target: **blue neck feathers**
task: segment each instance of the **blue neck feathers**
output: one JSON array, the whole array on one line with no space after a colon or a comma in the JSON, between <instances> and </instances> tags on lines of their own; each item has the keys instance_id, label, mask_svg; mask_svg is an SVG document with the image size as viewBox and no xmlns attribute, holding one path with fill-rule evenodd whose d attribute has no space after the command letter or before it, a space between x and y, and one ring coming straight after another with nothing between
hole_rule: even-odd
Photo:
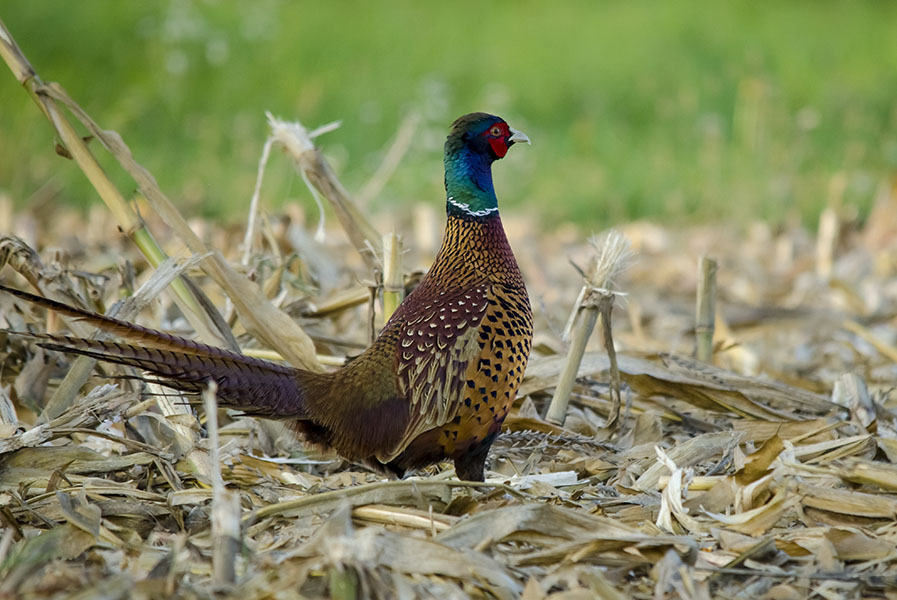
<instances>
[{"instance_id":1,"label":"blue neck feathers","mask_svg":"<svg viewBox=\"0 0 897 600\"><path fill-rule=\"evenodd\" d=\"M451 152L446 152L444 160L445 168L445 184L447 199L447 213L481 218L497 215L498 211L497 200L493 185L491 169L492 158L463 146Z\"/></svg>"}]
</instances>

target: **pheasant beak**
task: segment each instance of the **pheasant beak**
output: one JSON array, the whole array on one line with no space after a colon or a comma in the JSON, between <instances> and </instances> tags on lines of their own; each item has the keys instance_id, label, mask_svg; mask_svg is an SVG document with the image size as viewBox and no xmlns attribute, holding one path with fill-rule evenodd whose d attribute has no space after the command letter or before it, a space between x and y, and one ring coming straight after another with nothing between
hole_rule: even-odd
<instances>
[{"instance_id":1,"label":"pheasant beak","mask_svg":"<svg viewBox=\"0 0 897 600\"><path fill-rule=\"evenodd\" d=\"M513 128L514 127L508 127L511 135L508 139L509 142L515 142L526 143L531 145L531 142L527 135L520 131Z\"/></svg>"}]
</instances>

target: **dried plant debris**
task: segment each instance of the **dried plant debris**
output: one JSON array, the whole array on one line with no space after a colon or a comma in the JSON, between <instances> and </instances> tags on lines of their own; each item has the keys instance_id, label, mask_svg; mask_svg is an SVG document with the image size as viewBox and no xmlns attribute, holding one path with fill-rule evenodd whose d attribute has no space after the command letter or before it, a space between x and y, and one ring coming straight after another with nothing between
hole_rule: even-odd
<instances>
[{"instance_id":1,"label":"dried plant debris","mask_svg":"<svg viewBox=\"0 0 897 600\"><path fill-rule=\"evenodd\" d=\"M614 327L624 402L618 427L604 427L611 408L609 364L598 333L582 358L563 427L542 419L565 362L561 329L582 282L575 269L551 264L555 255L587 256L587 249L551 233L538 236L540 248L518 243L534 230L527 222L508 221L537 300L540 335L520 399L493 449L486 483L460 483L447 463L396 481L296 441L281 425L218 411L217 449L212 449L205 414L164 390L131 378L135 373L100 365L76 386L67 402L53 402L74 361L36 348L28 338L3 333L0 398L0 596L30 598L402 598L528 598L892 597L897 589L897 430L893 388L897 369L884 349L897 338L897 272L873 268L881 260L857 238L842 260L868 261L870 269L845 271L839 285L809 281L811 264L795 253L789 264L765 264L752 239L728 239L731 256L715 249L721 265L715 365L690 359L693 325L685 306L691 290L666 275L669 268L692 280L695 231L678 244L664 231L662 251L646 252L618 285L628 293ZM8 261L0 277L6 284L35 287L100 308L111 305L126 285L172 279L165 271L138 268L128 278L101 256L102 247L84 247L77 277L59 253L38 253L15 239L15 254L28 260ZM366 344L372 304L354 301L335 310L307 314L302 321L322 356L340 357ZM92 333L4 295L0 326L12 331ZM325 238L328 273L340 273L343 290L354 290L365 269L336 233ZM288 272L258 271L279 278L266 287L281 304L321 305L335 291L295 285ZM185 326L158 287L129 314L140 323L173 331ZM237 248L238 232L213 234L222 247ZM844 304L845 290L853 290L870 305ZM214 302L221 301L209 280L194 276ZM213 510L217 473L224 484L222 502ZM288 249L290 235L282 228L273 241ZM748 303L766 317L743 320ZM83 281L105 281L86 296ZM778 275L757 279L750 274L764 268ZM874 285L879 289L874 299L858 294ZM250 353L255 343L244 335L238 340ZM665 275L652 278L651 262ZM773 309L789 305L787 318ZM817 292L800 296L801 285Z\"/></svg>"}]
</instances>

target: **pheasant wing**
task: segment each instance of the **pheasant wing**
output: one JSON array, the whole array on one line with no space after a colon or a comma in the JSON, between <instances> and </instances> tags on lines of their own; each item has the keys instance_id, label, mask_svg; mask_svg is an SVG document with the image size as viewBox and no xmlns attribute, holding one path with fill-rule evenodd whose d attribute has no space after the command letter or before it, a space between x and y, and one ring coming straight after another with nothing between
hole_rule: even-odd
<instances>
[{"instance_id":1,"label":"pheasant wing","mask_svg":"<svg viewBox=\"0 0 897 600\"><path fill-rule=\"evenodd\" d=\"M455 418L462 402L468 367L481 353L483 341L480 337L480 327L493 293L491 283L483 283L463 289L431 291L414 304L416 308L413 314L397 313L398 326L402 327L396 350L396 369L400 394L410 401L410 420L402 441L390 456L382 457L388 459L394 458L412 440L424 431L441 426Z\"/></svg>"}]
</instances>

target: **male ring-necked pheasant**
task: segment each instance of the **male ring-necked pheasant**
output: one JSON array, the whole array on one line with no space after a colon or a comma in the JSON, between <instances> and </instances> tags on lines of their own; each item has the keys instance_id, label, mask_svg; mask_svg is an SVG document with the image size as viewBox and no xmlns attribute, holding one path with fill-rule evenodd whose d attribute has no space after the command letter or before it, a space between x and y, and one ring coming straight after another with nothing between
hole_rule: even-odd
<instances>
[{"instance_id":1,"label":"male ring-necked pheasant","mask_svg":"<svg viewBox=\"0 0 897 600\"><path fill-rule=\"evenodd\" d=\"M6 291L56 311L79 317L132 341L126 344L91 340L58 335L41 335L41 346L141 368L171 388L196 393L211 379L217 381L219 403L261 417L291 420L295 429L309 441L333 448L348 460L379 462L397 475L451 457L460 479L483 481L486 456L516 395L529 356L533 330L532 315L527 293L500 220L491 171L493 161L503 158L514 142L529 142L527 137L496 116L473 112L456 120L447 139L444 153L447 224L443 243L429 272L395 312L373 344L359 357L333 373L314 373L253 358L81 310L5 287Z\"/></svg>"}]
</instances>

